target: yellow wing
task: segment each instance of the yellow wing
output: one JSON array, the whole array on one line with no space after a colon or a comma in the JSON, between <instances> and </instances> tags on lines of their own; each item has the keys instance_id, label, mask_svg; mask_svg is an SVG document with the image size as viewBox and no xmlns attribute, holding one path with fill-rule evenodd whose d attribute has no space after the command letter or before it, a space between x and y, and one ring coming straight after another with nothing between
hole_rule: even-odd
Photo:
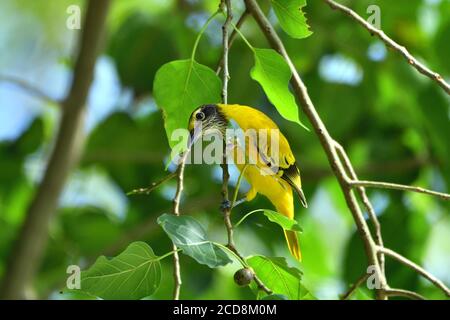
<instances>
[{"instance_id":1,"label":"yellow wing","mask_svg":"<svg viewBox=\"0 0 450 320\"><path fill-rule=\"evenodd\" d=\"M272 154L270 139L270 135L268 135L267 145L259 146L258 151L262 158L265 159L265 163L258 163L258 166L266 167L265 170L274 165L280 167L276 175L293 187L302 202L303 206L307 207L307 203L301 188L301 182L300 173L290 146L287 140L278 127L269 117L260 111L251 107L239 105L224 105L218 104L220 110L227 118L236 122L242 130L255 129L253 130L266 129L274 129L279 131L278 161L274 164L270 155ZM262 187L252 191L256 191L264 194ZM284 183L278 182L285 188ZM247 149L246 154L250 153ZM263 181L259 181L261 184Z\"/></svg>"}]
</instances>

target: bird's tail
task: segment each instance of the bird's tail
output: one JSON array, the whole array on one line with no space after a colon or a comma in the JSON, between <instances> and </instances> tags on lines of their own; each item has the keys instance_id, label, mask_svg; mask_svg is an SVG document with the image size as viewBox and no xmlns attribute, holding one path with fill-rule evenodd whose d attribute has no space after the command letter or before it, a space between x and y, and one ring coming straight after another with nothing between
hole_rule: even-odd
<instances>
[{"instance_id":1,"label":"bird's tail","mask_svg":"<svg viewBox=\"0 0 450 320\"><path fill-rule=\"evenodd\" d=\"M285 216L290 219L294 219L294 210L293 195L291 190L287 190L289 191L284 194L285 196L281 199L276 199L276 201L272 201L275 205L277 211ZM302 258L298 239L297 232L289 230L284 230L285 235L289 250L293 257L295 257L300 262Z\"/></svg>"},{"instance_id":2,"label":"bird's tail","mask_svg":"<svg viewBox=\"0 0 450 320\"><path fill-rule=\"evenodd\" d=\"M288 230L284 231L289 250L294 257L299 261L303 260L302 259L300 247L297 235L297 232Z\"/></svg>"}]
</instances>

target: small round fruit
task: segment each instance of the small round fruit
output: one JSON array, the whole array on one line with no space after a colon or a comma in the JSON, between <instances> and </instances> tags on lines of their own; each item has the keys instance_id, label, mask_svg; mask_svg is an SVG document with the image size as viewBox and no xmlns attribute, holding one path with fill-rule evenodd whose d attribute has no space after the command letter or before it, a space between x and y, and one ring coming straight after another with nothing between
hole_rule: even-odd
<instances>
[{"instance_id":1,"label":"small round fruit","mask_svg":"<svg viewBox=\"0 0 450 320\"><path fill-rule=\"evenodd\" d=\"M250 284L254 277L254 274L252 270L248 268L243 268L239 270L234 274L234 280L237 285L242 286L246 286Z\"/></svg>"}]
</instances>

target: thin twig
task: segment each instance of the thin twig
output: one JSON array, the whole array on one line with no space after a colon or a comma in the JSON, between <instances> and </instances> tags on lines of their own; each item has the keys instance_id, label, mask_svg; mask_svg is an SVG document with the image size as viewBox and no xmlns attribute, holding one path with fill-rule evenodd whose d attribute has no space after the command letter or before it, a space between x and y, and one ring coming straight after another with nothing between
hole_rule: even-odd
<instances>
[{"instance_id":1,"label":"thin twig","mask_svg":"<svg viewBox=\"0 0 450 320\"><path fill-rule=\"evenodd\" d=\"M364 273L363 275L358 278L356 282L352 284L352 285L346 293L342 295L340 299L343 300L347 300L351 297L358 287L359 287L368 279L369 275L368 273Z\"/></svg>"},{"instance_id":2,"label":"thin twig","mask_svg":"<svg viewBox=\"0 0 450 320\"><path fill-rule=\"evenodd\" d=\"M173 214L180 217L180 201L184 186L184 172L185 164L189 150L188 148L181 157L176 171L177 179L177 187L175 195L173 199ZM173 300L179 300L181 287L182 283L180 263L177 245L173 244L173 250L175 251L173 257L174 269L173 273L174 281Z\"/></svg>"},{"instance_id":3,"label":"thin twig","mask_svg":"<svg viewBox=\"0 0 450 320\"><path fill-rule=\"evenodd\" d=\"M399 44L386 35L383 30L378 29L368 22L354 11L347 7L336 2L332 0L323 0L333 9L339 10L351 18L369 31L371 35L375 35L389 47L400 53L412 67L414 67L417 71L435 81L438 85L442 87L446 93L450 95L450 85L445 81L441 75L431 70L423 64L416 59L405 47Z\"/></svg>"},{"instance_id":4,"label":"thin twig","mask_svg":"<svg viewBox=\"0 0 450 320\"><path fill-rule=\"evenodd\" d=\"M250 13L246 10L245 10L237 21L236 26L237 29L240 29L245 21L249 14ZM238 34L235 28L233 31L230 36L228 42L228 49L230 49L235 39ZM216 71L216 75L221 73L224 62L224 56L222 55L217 65Z\"/></svg>"},{"instance_id":5,"label":"thin twig","mask_svg":"<svg viewBox=\"0 0 450 320\"><path fill-rule=\"evenodd\" d=\"M426 300L426 298L419 294L415 292L407 290L401 289L395 289L392 288L384 290L384 294L388 296L395 297L406 297L415 300Z\"/></svg>"},{"instance_id":6,"label":"thin twig","mask_svg":"<svg viewBox=\"0 0 450 320\"><path fill-rule=\"evenodd\" d=\"M420 193L435 196L447 201L450 200L450 194L443 193L426 189L424 188L412 186L384 182L356 180L357 181L350 181L349 184L354 187L366 187L384 189L390 189L408 191Z\"/></svg>"},{"instance_id":7,"label":"thin twig","mask_svg":"<svg viewBox=\"0 0 450 320\"><path fill-rule=\"evenodd\" d=\"M223 53L222 57L223 61L222 65L223 69L223 77L222 98L222 102L227 105L228 101L228 82L230 77L229 70L228 62L229 48L229 27L232 21L233 15L232 16L231 0L222 0L221 5L222 11L226 6L226 19L222 27L223 47Z\"/></svg>"},{"instance_id":8,"label":"thin twig","mask_svg":"<svg viewBox=\"0 0 450 320\"><path fill-rule=\"evenodd\" d=\"M370 219L374 227L375 231L375 241L379 247L384 247L383 240L381 230L381 225L378 219L374 209L367 195L364 187L356 187L357 191L360 196L367 211ZM339 143L335 141L335 146L337 151L340 155L344 165L349 174L351 179L358 180L357 175L345 150ZM378 256L380 264L380 268L383 274L385 274L385 261L384 256L381 252Z\"/></svg>"},{"instance_id":9,"label":"thin twig","mask_svg":"<svg viewBox=\"0 0 450 320\"><path fill-rule=\"evenodd\" d=\"M221 165L223 174L222 181L223 179L222 188L222 212L224 217L224 221L227 231L228 241L228 245L230 248L234 248L233 229L230 216L231 212L231 207L229 204L228 183L230 178L227 161L227 146L226 137L223 137L223 160ZM223 11L226 7L227 14L226 19L222 27L223 35L222 33L223 47L223 77L222 100L223 104L227 104L229 72L228 67L228 53L229 47L228 40L229 42L228 30L232 20L232 9L230 0L221 0L221 7Z\"/></svg>"},{"instance_id":10,"label":"thin twig","mask_svg":"<svg viewBox=\"0 0 450 320\"><path fill-rule=\"evenodd\" d=\"M258 289L263 291L269 295L273 294L273 291L268 288L259 278L255 273L253 278L258 287Z\"/></svg>"},{"instance_id":11,"label":"thin twig","mask_svg":"<svg viewBox=\"0 0 450 320\"><path fill-rule=\"evenodd\" d=\"M170 173L166 176L160 180L156 182L153 182L149 187L145 188L141 188L135 189L127 193L127 195L132 195L143 194L147 195L166 182L177 176L177 171L173 171L175 172Z\"/></svg>"},{"instance_id":12,"label":"thin twig","mask_svg":"<svg viewBox=\"0 0 450 320\"><path fill-rule=\"evenodd\" d=\"M237 181L233 197L231 204L231 210L235 205L239 192L240 186L246 170L247 170L248 166L248 164L246 164L241 171Z\"/></svg>"},{"instance_id":13,"label":"thin twig","mask_svg":"<svg viewBox=\"0 0 450 320\"><path fill-rule=\"evenodd\" d=\"M6 82L14 85L22 89L32 95L44 101L53 105L57 105L60 106L62 101L53 98L42 90L32 85L24 80L14 76L6 75L0 75L0 82Z\"/></svg>"},{"instance_id":14,"label":"thin twig","mask_svg":"<svg viewBox=\"0 0 450 320\"><path fill-rule=\"evenodd\" d=\"M224 221L227 231L228 242L227 247L231 250L244 261L245 261L244 257L240 254L235 246L233 232L233 226L231 220L231 214L232 206L229 201L228 187L229 177L230 178L227 161L227 146L226 137L223 137L223 161L221 165L223 174L222 193L222 212L224 217ZM224 104L227 104L228 98L228 82L230 77L228 67L228 57L230 42L229 44L230 38L228 35L228 29L232 22L232 9L230 0L222 0L220 5L222 10L226 7L227 15L222 28L223 34L223 51L222 62L217 69L219 69L221 64L223 69L223 77L222 100ZM266 287L262 281L254 274L254 280L258 287L260 289L269 294L273 293L270 289ZM244 21L245 17L248 13L246 10L240 20Z\"/></svg>"},{"instance_id":15,"label":"thin twig","mask_svg":"<svg viewBox=\"0 0 450 320\"><path fill-rule=\"evenodd\" d=\"M450 297L450 289L440 280L415 263L406 258L390 249L382 247L378 247L377 250L383 252L384 254L393 258L412 269L421 275L443 291L447 297Z\"/></svg>"}]
</instances>

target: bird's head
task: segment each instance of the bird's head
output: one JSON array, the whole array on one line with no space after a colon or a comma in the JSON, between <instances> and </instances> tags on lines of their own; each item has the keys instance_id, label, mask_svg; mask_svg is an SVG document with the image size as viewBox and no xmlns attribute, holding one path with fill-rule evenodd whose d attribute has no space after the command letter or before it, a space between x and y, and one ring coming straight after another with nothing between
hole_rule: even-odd
<instances>
[{"instance_id":1,"label":"bird's head","mask_svg":"<svg viewBox=\"0 0 450 320\"><path fill-rule=\"evenodd\" d=\"M220 132L224 137L228 122L225 116L221 111L219 106L215 104L209 104L207 105L203 105L194 110L191 115L189 121L188 129L190 133L190 137L192 142L193 142L201 136L210 133L216 132Z\"/></svg>"}]
</instances>

